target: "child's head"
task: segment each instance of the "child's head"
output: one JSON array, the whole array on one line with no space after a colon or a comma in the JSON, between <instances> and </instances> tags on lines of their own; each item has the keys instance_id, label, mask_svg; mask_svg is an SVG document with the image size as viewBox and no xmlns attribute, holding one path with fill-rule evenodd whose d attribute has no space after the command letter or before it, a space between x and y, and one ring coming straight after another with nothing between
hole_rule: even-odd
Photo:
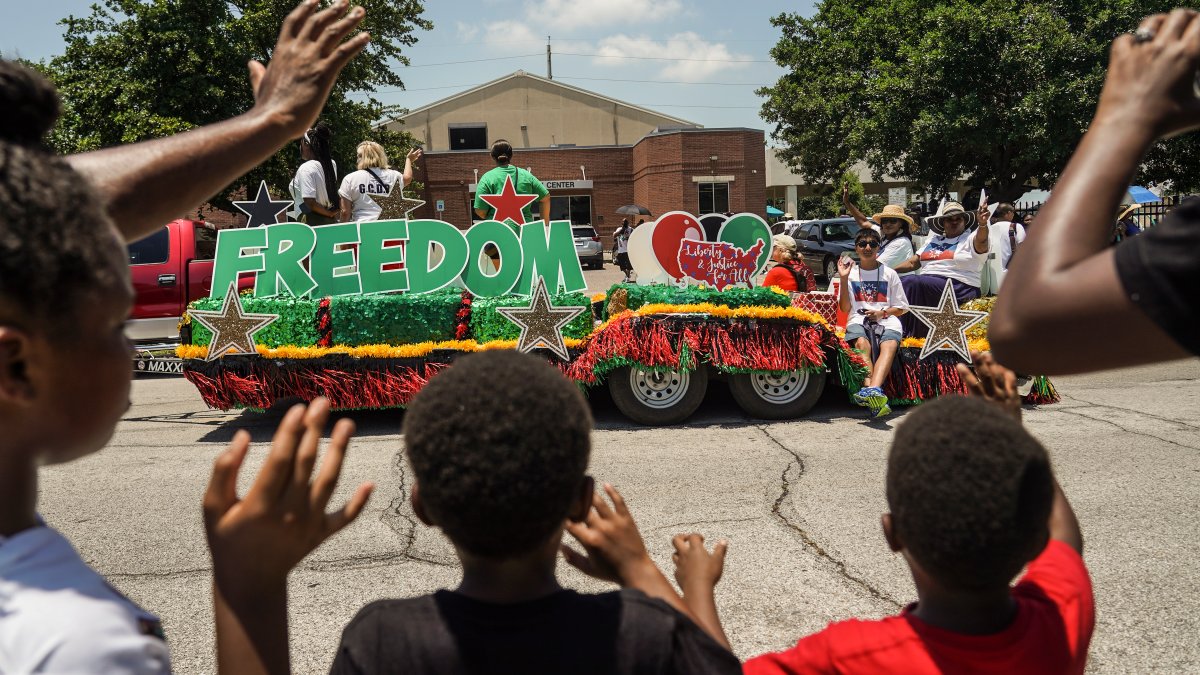
<instances>
[{"instance_id":1,"label":"child's head","mask_svg":"<svg viewBox=\"0 0 1200 675\"><path fill-rule=\"evenodd\" d=\"M422 519L441 528L459 549L482 558L508 558L531 552L559 534L566 518L582 519L591 503L592 482L585 474L590 452L591 415L579 388L541 358L510 351L487 351L462 357L430 381L414 399L405 416L404 431L407 454L416 477L414 505Z\"/></svg>"},{"instance_id":2,"label":"child's head","mask_svg":"<svg viewBox=\"0 0 1200 675\"><path fill-rule=\"evenodd\" d=\"M878 252L881 245L881 238L878 232L873 229L867 228L863 228L856 233L854 241L855 246L855 250L859 257L860 263L869 268L873 267L876 261Z\"/></svg>"},{"instance_id":3,"label":"child's head","mask_svg":"<svg viewBox=\"0 0 1200 675\"><path fill-rule=\"evenodd\" d=\"M58 115L58 98L52 86L43 77L10 61L0 61L0 396L0 423L5 430L0 452L24 452L43 462L64 462L103 447L128 404L132 352L123 333L132 298L125 247L89 184L62 159L46 151L41 142Z\"/></svg>"},{"instance_id":4,"label":"child's head","mask_svg":"<svg viewBox=\"0 0 1200 675\"><path fill-rule=\"evenodd\" d=\"M886 488L891 517L884 516L885 535L894 550L904 550L908 559L944 588L966 591L1002 588L1045 547L1048 537L1048 522L1055 485L1046 449L1018 423L994 405L972 397L946 396L924 404L908 416L895 434L888 461Z\"/></svg>"}]
</instances>

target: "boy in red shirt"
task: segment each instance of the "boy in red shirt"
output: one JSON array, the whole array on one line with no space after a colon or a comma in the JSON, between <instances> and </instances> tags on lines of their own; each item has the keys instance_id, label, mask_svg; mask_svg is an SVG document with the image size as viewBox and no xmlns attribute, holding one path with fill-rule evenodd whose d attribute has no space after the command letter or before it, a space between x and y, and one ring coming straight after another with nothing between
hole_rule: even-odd
<instances>
[{"instance_id":1,"label":"boy in red shirt","mask_svg":"<svg viewBox=\"0 0 1200 675\"><path fill-rule=\"evenodd\" d=\"M818 673L1083 673L1094 624L1094 603L1090 579L1081 557L1082 541L1078 523L1052 472L1047 451L1020 425L1020 402L1012 373L996 365L989 355L974 355L978 379L959 366L974 395L993 400L1000 407L975 398L942 397L914 411L897 431L889 456L886 488L890 512L881 518L888 546L903 555L912 572L919 599L896 616L874 621L850 619L803 638L791 649L754 658L743 664L747 674ZM711 591L720 575L723 552L708 554L698 535L676 537L676 572L687 602L702 624L718 623ZM1026 564L1028 568L1015 587L1008 584Z\"/></svg>"}]
</instances>

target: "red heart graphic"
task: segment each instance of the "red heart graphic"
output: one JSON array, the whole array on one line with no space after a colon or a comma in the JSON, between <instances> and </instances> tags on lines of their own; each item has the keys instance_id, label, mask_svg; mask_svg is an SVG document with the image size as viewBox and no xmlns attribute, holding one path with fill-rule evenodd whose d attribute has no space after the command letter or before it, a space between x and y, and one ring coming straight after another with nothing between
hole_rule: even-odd
<instances>
[{"instance_id":1,"label":"red heart graphic","mask_svg":"<svg viewBox=\"0 0 1200 675\"><path fill-rule=\"evenodd\" d=\"M690 214L679 212L664 214L655 224L652 236L652 246L656 259L671 278L676 279L683 277L683 273L679 266L678 257L681 242L684 238L702 241L706 240L703 228L698 219Z\"/></svg>"}]
</instances>

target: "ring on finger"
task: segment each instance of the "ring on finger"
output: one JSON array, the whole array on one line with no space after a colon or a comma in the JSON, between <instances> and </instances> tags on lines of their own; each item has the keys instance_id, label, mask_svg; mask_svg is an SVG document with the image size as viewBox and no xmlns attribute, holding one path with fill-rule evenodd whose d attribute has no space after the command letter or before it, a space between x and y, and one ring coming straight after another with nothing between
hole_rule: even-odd
<instances>
[{"instance_id":1,"label":"ring on finger","mask_svg":"<svg viewBox=\"0 0 1200 675\"><path fill-rule=\"evenodd\" d=\"M1155 36L1155 31L1147 27L1140 27L1133 33L1133 39L1135 44L1141 44L1153 40Z\"/></svg>"}]
</instances>

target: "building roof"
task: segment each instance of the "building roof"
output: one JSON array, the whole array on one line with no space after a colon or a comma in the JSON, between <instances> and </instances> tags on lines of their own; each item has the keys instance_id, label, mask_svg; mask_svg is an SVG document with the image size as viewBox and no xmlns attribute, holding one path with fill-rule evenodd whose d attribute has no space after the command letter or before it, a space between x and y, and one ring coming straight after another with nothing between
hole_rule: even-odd
<instances>
[{"instance_id":1,"label":"building roof","mask_svg":"<svg viewBox=\"0 0 1200 675\"><path fill-rule=\"evenodd\" d=\"M541 77L522 70L518 70L510 74L411 110L402 115L398 115L380 123L379 126L403 119L427 110L444 105L467 95L519 78L529 78L596 99L667 119L682 126L697 127L702 126L690 121L596 93L591 91L565 84L560 81Z\"/></svg>"}]
</instances>

